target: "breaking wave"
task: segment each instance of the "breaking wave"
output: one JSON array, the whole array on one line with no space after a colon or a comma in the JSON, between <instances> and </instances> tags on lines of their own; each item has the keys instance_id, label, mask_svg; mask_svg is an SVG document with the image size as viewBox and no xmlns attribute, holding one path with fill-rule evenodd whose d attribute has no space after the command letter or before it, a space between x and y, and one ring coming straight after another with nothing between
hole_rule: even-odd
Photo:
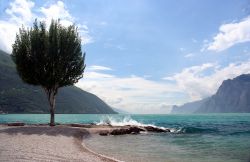
<instances>
[{"instance_id":1,"label":"breaking wave","mask_svg":"<svg viewBox=\"0 0 250 162\"><path fill-rule=\"evenodd\" d=\"M218 131L218 129L208 128L203 128L191 126L175 127L176 128L167 127L157 126L153 124L145 124L137 121L133 119L129 116L121 117L119 118L110 116L106 116L102 118L101 117L100 121L95 124L99 125L103 125L120 126L124 126L131 125L135 126L144 127L149 126L162 129L169 129L170 131L170 133L181 134L195 134L212 133L217 133Z\"/></svg>"},{"instance_id":2,"label":"breaking wave","mask_svg":"<svg viewBox=\"0 0 250 162\"><path fill-rule=\"evenodd\" d=\"M99 125L103 125L120 126L126 126L128 125L139 126L143 127L148 126L155 127L163 129L167 129L169 128L161 127L151 124L147 124L141 123L135 120L128 116L126 116L122 118L115 118L111 116L105 116L107 117L103 117L100 121L95 124Z\"/></svg>"},{"instance_id":3,"label":"breaking wave","mask_svg":"<svg viewBox=\"0 0 250 162\"><path fill-rule=\"evenodd\" d=\"M101 121L95 124L100 125L105 125L120 126L132 125L137 126L153 126L155 125L145 124L141 123L135 120L128 116L126 116L122 118L115 118L111 116L108 116L104 117L100 120Z\"/></svg>"}]
</instances>

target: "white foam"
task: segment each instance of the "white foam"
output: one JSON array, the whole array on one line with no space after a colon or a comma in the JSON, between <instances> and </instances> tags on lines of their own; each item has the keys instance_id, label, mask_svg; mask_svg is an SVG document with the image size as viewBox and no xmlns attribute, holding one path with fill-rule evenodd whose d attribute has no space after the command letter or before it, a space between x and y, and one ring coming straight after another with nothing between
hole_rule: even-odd
<instances>
[{"instance_id":1,"label":"white foam","mask_svg":"<svg viewBox=\"0 0 250 162\"><path fill-rule=\"evenodd\" d=\"M106 116L100 120L101 121L95 124L100 125L105 125L120 126L124 126L128 125L139 126L143 127L148 126L155 127L163 129L167 129L168 128L156 126L152 124L147 124L141 123L133 119L129 116L127 116L119 118L115 118L111 116Z\"/></svg>"},{"instance_id":2,"label":"white foam","mask_svg":"<svg viewBox=\"0 0 250 162\"><path fill-rule=\"evenodd\" d=\"M102 118L99 123L96 124L99 125L105 125L120 126L130 125L141 126L146 126L146 124L144 124L132 119L131 118L130 116L126 116L122 118L115 118L111 116L107 116L103 118Z\"/></svg>"},{"instance_id":3,"label":"white foam","mask_svg":"<svg viewBox=\"0 0 250 162\"><path fill-rule=\"evenodd\" d=\"M182 129L180 128L171 128L169 129L171 133L178 133L182 132Z\"/></svg>"}]
</instances>

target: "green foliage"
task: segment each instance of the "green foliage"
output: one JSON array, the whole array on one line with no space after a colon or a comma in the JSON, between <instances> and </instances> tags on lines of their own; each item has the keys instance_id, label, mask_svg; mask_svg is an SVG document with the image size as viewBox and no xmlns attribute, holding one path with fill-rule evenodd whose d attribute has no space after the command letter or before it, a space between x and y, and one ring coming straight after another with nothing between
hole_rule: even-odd
<instances>
[{"instance_id":1,"label":"green foliage","mask_svg":"<svg viewBox=\"0 0 250 162\"><path fill-rule=\"evenodd\" d=\"M40 85L47 89L56 89L65 86L72 85L78 81L81 78L85 68L84 61L85 54L82 54L81 49L81 40L76 27L73 25L66 27L61 26L60 22L52 20L48 32L46 29L46 25L42 22L38 23L36 20L34 23L33 28L29 29L21 28L18 35L16 36L16 40L13 46L12 57L17 66L16 65L18 73L24 82L34 85Z\"/></svg>"},{"instance_id":2,"label":"green foliage","mask_svg":"<svg viewBox=\"0 0 250 162\"><path fill-rule=\"evenodd\" d=\"M49 105L45 103L47 103L47 99L45 94L40 87L26 84L19 77L15 68L15 65L8 54L0 50L0 111L8 113L49 113ZM55 113L71 113L76 114L80 113L97 114L103 114L116 113L108 105L99 98L92 94L73 86L70 86L60 89L60 93L58 93L56 103L57 107Z\"/></svg>"},{"instance_id":3,"label":"green foliage","mask_svg":"<svg viewBox=\"0 0 250 162\"><path fill-rule=\"evenodd\" d=\"M17 34L15 42L13 45L12 58L16 65L18 73L24 82L34 85L40 85L44 89L48 99L50 107L50 115L51 113L50 125L53 126L55 125L54 115L55 113L55 97L60 87L72 85L82 78L85 67L84 60L86 54L82 55L81 48L81 40L76 27L73 25L66 27L61 26L60 22L52 20L48 32L46 29L46 24L43 22L37 23L37 21L34 22L33 28L27 29L23 27L19 30L19 34Z\"/></svg>"}]
</instances>

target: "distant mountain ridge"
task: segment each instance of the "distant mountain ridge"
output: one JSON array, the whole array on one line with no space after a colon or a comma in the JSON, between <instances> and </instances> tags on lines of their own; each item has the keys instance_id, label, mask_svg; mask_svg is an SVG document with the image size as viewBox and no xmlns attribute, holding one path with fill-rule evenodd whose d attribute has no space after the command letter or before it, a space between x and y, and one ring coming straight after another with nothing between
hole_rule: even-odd
<instances>
[{"instance_id":1,"label":"distant mountain ridge","mask_svg":"<svg viewBox=\"0 0 250 162\"><path fill-rule=\"evenodd\" d=\"M243 74L233 79L229 79L224 81L223 82L217 91L214 95L208 98L198 101L187 103L181 106L173 106L171 113L249 113L250 111L250 74Z\"/></svg>"},{"instance_id":2,"label":"distant mountain ridge","mask_svg":"<svg viewBox=\"0 0 250 162\"><path fill-rule=\"evenodd\" d=\"M113 108L113 110L120 114L131 114L131 113L117 108Z\"/></svg>"},{"instance_id":3,"label":"distant mountain ridge","mask_svg":"<svg viewBox=\"0 0 250 162\"><path fill-rule=\"evenodd\" d=\"M33 86L23 83L19 77L16 71L15 66L8 54L0 50L0 112L11 113L49 113L49 107L47 99L41 87ZM58 95L56 97L56 113L71 113L79 114L77 113L96 114L112 114L116 113L112 108L99 98L95 95L82 90L74 86L71 86L59 89Z\"/></svg>"},{"instance_id":4,"label":"distant mountain ridge","mask_svg":"<svg viewBox=\"0 0 250 162\"><path fill-rule=\"evenodd\" d=\"M174 105L172 108L171 113L184 114L195 113L201 105L205 103L209 98L207 98L202 100L191 102L183 104L185 105L179 106Z\"/></svg>"}]
</instances>

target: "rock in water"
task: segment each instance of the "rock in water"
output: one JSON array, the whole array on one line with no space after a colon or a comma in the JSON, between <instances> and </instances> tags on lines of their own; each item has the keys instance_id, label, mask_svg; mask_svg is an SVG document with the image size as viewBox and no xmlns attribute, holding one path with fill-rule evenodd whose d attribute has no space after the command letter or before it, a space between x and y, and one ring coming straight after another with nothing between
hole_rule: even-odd
<instances>
[{"instance_id":1,"label":"rock in water","mask_svg":"<svg viewBox=\"0 0 250 162\"><path fill-rule=\"evenodd\" d=\"M110 132L111 135L119 135L130 134L131 132L131 130L126 128L122 128L120 129L115 129Z\"/></svg>"},{"instance_id":2,"label":"rock in water","mask_svg":"<svg viewBox=\"0 0 250 162\"><path fill-rule=\"evenodd\" d=\"M26 124L22 122L12 122L14 123L9 123L6 125L11 126L24 126Z\"/></svg>"},{"instance_id":3,"label":"rock in water","mask_svg":"<svg viewBox=\"0 0 250 162\"><path fill-rule=\"evenodd\" d=\"M168 129L164 129L156 127L150 126L146 126L144 127L147 131L152 132L170 132L170 130Z\"/></svg>"},{"instance_id":4,"label":"rock in water","mask_svg":"<svg viewBox=\"0 0 250 162\"><path fill-rule=\"evenodd\" d=\"M105 131L101 131L99 134L99 135L104 136L105 136L109 135L109 131L103 130Z\"/></svg>"},{"instance_id":5,"label":"rock in water","mask_svg":"<svg viewBox=\"0 0 250 162\"><path fill-rule=\"evenodd\" d=\"M144 129L137 127L133 126L129 128L132 134L138 134L142 131L146 131Z\"/></svg>"},{"instance_id":6,"label":"rock in water","mask_svg":"<svg viewBox=\"0 0 250 162\"><path fill-rule=\"evenodd\" d=\"M114 129L111 131L110 132L106 130L100 132L99 135L103 136L112 135L117 135L134 134L140 134L140 132L144 131L157 132L155 133L164 132L170 132L170 130L169 129L165 129L151 126L140 127L136 126L127 126L124 128Z\"/></svg>"}]
</instances>

